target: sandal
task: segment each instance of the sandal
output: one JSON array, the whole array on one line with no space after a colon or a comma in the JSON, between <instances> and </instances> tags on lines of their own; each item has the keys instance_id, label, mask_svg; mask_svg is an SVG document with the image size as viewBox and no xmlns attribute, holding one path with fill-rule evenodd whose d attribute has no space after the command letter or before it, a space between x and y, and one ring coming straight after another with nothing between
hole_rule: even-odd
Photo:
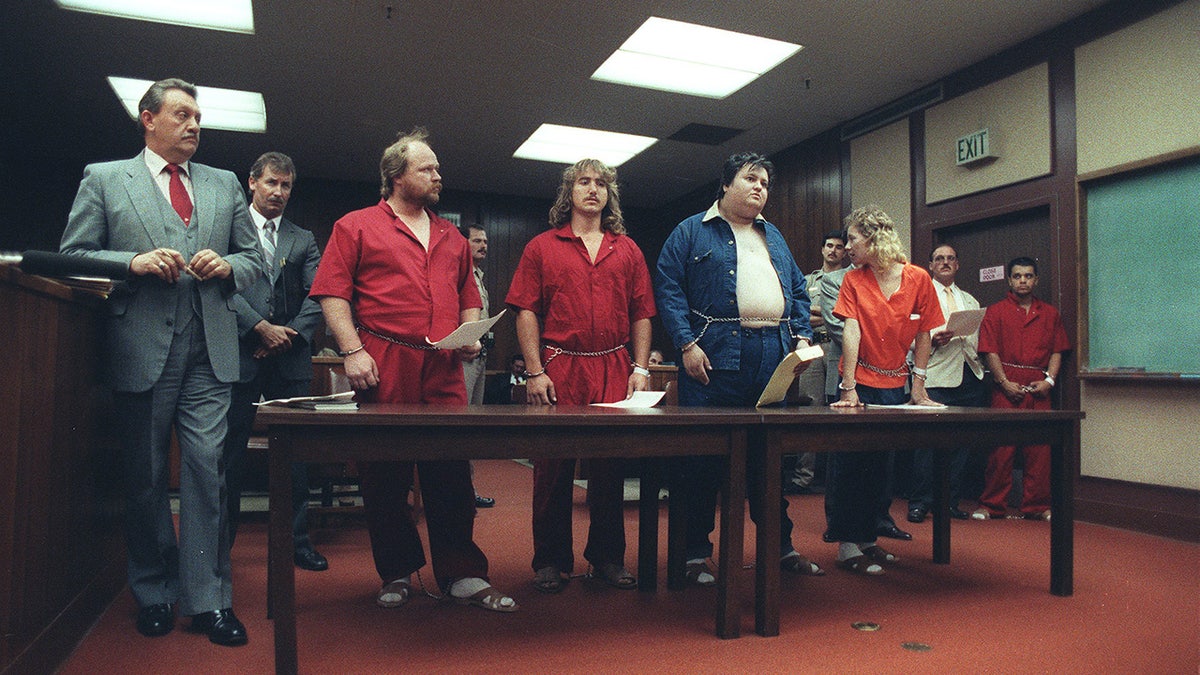
<instances>
[{"instance_id":1,"label":"sandal","mask_svg":"<svg viewBox=\"0 0 1200 675\"><path fill-rule=\"evenodd\" d=\"M615 563L604 563L598 568L590 569L587 576L589 580L598 581L620 590L636 590L637 584L636 578L625 568Z\"/></svg>"},{"instance_id":2,"label":"sandal","mask_svg":"<svg viewBox=\"0 0 1200 675\"><path fill-rule=\"evenodd\" d=\"M407 603L410 598L410 582L406 579L397 579L384 585L377 594L376 599L377 606L384 608L397 608L402 606Z\"/></svg>"},{"instance_id":3,"label":"sandal","mask_svg":"<svg viewBox=\"0 0 1200 675\"><path fill-rule=\"evenodd\" d=\"M871 576L876 576L884 574L884 569L865 555L859 555L843 560L839 560L835 563L839 568L856 573Z\"/></svg>"},{"instance_id":4,"label":"sandal","mask_svg":"<svg viewBox=\"0 0 1200 675\"><path fill-rule=\"evenodd\" d=\"M781 570L803 576L822 576L826 573L819 565L798 554L783 557L780 562Z\"/></svg>"},{"instance_id":5,"label":"sandal","mask_svg":"<svg viewBox=\"0 0 1200 675\"><path fill-rule=\"evenodd\" d=\"M564 578L562 572L557 568L553 566L547 566L538 570L532 583L535 589L543 593L554 594L561 592L567 582L568 578Z\"/></svg>"},{"instance_id":6,"label":"sandal","mask_svg":"<svg viewBox=\"0 0 1200 675\"><path fill-rule=\"evenodd\" d=\"M473 606L492 611L504 613L518 612L519 607L513 598L508 596L491 586L487 586L474 594L466 597L452 597L457 604Z\"/></svg>"},{"instance_id":7,"label":"sandal","mask_svg":"<svg viewBox=\"0 0 1200 675\"><path fill-rule=\"evenodd\" d=\"M862 554L872 561L878 563L882 563L886 562L890 563L899 561L899 557L896 555L887 551L878 545L873 545L861 549Z\"/></svg>"},{"instance_id":8,"label":"sandal","mask_svg":"<svg viewBox=\"0 0 1200 675\"><path fill-rule=\"evenodd\" d=\"M687 563L685 571L685 578L688 583L704 587L708 587L715 586L717 582L715 577L705 562L697 562L695 563Z\"/></svg>"}]
</instances>

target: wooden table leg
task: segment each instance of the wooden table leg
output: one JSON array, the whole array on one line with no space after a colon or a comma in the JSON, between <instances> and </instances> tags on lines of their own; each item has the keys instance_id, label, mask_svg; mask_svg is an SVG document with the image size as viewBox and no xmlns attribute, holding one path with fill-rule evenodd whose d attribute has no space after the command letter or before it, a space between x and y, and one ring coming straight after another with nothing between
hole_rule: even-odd
<instances>
[{"instance_id":1,"label":"wooden table leg","mask_svg":"<svg viewBox=\"0 0 1200 675\"><path fill-rule=\"evenodd\" d=\"M643 592L652 593L656 591L657 579L658 525L659 515L659 494L662 483L662 473L661 460L656 458L643 458L640 463L638 551L638 589Z\"/></svg>"},{"instance_id":2,"label":"wooden table leg","mask_svg":"<svg viewBox=\"0 0 1200 675\"><path fill-rule=\"evenodd\" d=\"M757 492L763 503L758 506L761 521L756 524L755 607L755 630L760 636L771 637L779 635L780 597L780 585L779 548L781 525L781 517L778 505L782 497L781 470L782 449L779 442L768 442L768 433L761 430L755 430L751 435L750 452L759 454L762 458L760 475L748 477L758 483Z\"/></svg>"},{"instance_id":3,"label":"wooden table leg","mask_svg":"<svg viewBox=\"0 0 1200 675\"><path fill-rule=\"evenodd\" d=\"M280 433L272 432L269 449L270 470L269 477L269 499L270 509L268 579L268 612L274 622L275 669L278 674L294 675L298 671L293 556L292 524L293 518L290 440L288 432Z\"/></svg>"},{"instance_id":4,"label":"wooden table leg","mask_svg":"<svg viewBox=\"0 0 1200 675\"><path fill-rule=\"evenodd\" d=\"M737 591L737 578L742 564L743 554L747 445L747 430L743 427L731 427L730 432L728 469L725 473L720 529L717 589L716 630L718 637L727 639L740 637L739 595Z\"/></svg>"},{"instance_id":5,"label":"wooden table leg","mask_svg":"<svg viewBox=\"0 0 1200 675\"><path fill-rule=\"evenodd\" d=\"M1050 526L1051 532L1051 568L1050 593L1059 596L1071 596L1073 592L1073 551L1074 491L1072 457L1070 453L1072 433L1077 436L1079 423L1075 422L1072 426L1064 425L1058 441L1051 446L1051 499L1052 517Z\"/></svg>"},{"instance_id":6,"label":"wooden table leg","mask_svg":"<svg viewBox=\"0 0 1200 675\"><path fill-rule=\"evenodd\" d=\"M950 490L950 468L951 460L954 450L939 450L934 451L934 485L932 509L933 517L933 562L939 564L950 564L950 518L949 514Z\"/></svg>"}]
</instances>

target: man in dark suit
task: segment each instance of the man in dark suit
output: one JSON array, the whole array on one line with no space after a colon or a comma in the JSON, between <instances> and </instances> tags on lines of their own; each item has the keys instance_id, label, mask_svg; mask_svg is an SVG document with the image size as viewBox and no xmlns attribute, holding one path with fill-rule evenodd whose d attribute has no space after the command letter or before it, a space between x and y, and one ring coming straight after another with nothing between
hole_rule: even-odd
<instances>
[{"instance_id":1,"label":"man in dark suit","mask_svg":"<svg viewBox=\"0 0 1200 675\"><path fill-rule=\"evenodd\" d=\"M295 181L295 165L287 155L270 151L260 156L251 168L248 183L251 200L250 213L262 247L265 264L253 284L232 299L231 306L236 313L240 340L240 378L233 386L232 401L228 415L228 434L225 444L227 499L231 544L236 535L244 475L244 459L256 411L255 403L262 397L273 399L309 395L312 376L311 347L315 333L323 323L320 305L307 297L321 257L312 233L282 216ZM307 525L308 482L306 465L298 462L292 466L294 521L293 525L295 565L307 570L322 571L328 568L327 560L311 546Z\"/></svg>"},{"instance_id":2,"label":"man in dark suit","mask_svg":"<svg viewBox=\"0 0 1200 675\"><path fill-rule=\"evenodd\" d=\"M222 453L232 382L238 378L237 327L231 303L237 291L248 286L261 271L262 259L241 188L233 173L190 162L198 146L200 114L194 86L176 78L153 83L139 103L139 120L146 148L134 158L87 166L60 245L61 252L128 264L130 277L115 288L106 305L104 371L114 391L114 421L123 443L129 585L139 605L136 628L146 636L164 635L174 629L174 603L182 614L193 616L191 627L219 645L245 644L246 630L233 612L228 530L225 519ZM177 539L168 498L168 460L172 426L176 431L181 455L179 534Z\"/></svg>"}]
</instances>

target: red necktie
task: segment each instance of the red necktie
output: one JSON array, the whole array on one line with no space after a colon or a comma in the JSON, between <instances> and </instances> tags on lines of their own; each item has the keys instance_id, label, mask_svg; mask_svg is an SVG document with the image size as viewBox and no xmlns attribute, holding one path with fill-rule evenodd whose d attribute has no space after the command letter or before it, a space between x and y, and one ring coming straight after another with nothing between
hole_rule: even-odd
<instances>
[{"instance_id":1,"label":"red necktie","mask_svg":"<svg viewBox=\"0 0 1200 675\"><path fill-rule=\"evenodd\" d=\"M189 226L193 208L193 204L180 177L181 167L175 164L167 164L165 169L170 175L169 191L171 204L184 223L185 227Z\"/></svg>"}]
</instances>

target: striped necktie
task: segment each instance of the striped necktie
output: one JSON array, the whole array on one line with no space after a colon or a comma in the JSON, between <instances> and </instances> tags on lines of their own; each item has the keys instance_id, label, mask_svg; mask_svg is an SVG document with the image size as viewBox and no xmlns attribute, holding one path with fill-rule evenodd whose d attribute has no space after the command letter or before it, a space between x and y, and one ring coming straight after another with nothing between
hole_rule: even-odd
<instances>
[{"instance_id":1,"label":"striped necktie","mask_svg":"<svg viewBox=\"0 0 1200 675\"><path fill-rule=\"evenodd\" d=\"M269 220L263 225L264 233L264 258L268 273L273 269L276 249L276 243L275 232L276 226L274 220Z\"/></svg>"}]
</instances>

